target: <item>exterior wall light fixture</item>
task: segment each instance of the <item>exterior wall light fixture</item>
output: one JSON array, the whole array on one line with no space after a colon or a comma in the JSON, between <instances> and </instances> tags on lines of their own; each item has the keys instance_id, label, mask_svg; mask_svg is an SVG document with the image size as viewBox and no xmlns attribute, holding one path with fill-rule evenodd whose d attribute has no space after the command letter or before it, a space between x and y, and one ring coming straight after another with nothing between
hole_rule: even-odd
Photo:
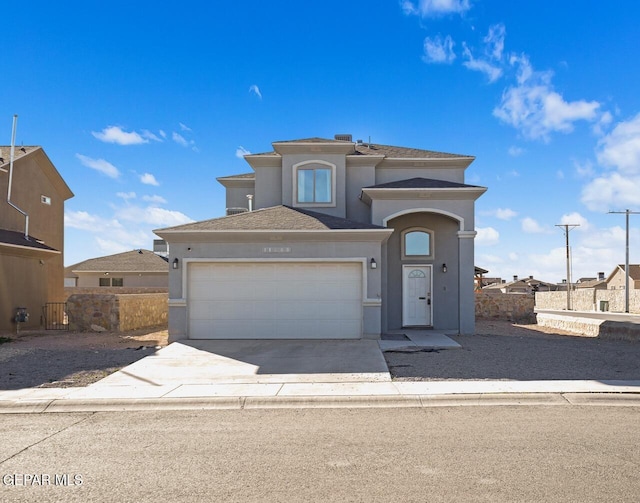
<instances>
[{"instance_id":1,"label":"exterior wall light fixture","mask_svg":"<svg viewBox=\"0 0 640 503\"><path fill-rule=\"evenodd\" d=\"M442 271L443 273L447 273L447 267L446 263L443 263L442 266Z\"/></svg>"},{"instance_id":2,"label":"exterior wall light fixture","mask_svg":"<svg viewBox=\"0 0 640 503\"><path fill-rule=\"evenodd\" d=\"M376 258L371 258L370 263L370 268L373 269L377 269L377 263L375 259Z\"/></svg>"},{"instance_id":3,"label":"exterior wall light fixture","mask_svg":"<svg viewBox=\"0 0 640 503\"><path fill-rule=\"evenodd\" d=\"M172 263L172 268L175 270L179 268L179 259L177 258L175 258Z\"/></svg>"}]
</instances>

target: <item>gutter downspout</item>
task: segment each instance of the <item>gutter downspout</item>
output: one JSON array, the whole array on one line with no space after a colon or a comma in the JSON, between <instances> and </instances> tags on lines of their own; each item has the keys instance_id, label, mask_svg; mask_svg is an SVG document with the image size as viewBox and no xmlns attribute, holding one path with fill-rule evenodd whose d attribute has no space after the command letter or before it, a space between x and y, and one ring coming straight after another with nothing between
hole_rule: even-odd
<instances>
[{"instance_id":1,"label":"gutter downspout","mask_svg":"<svg viewBox=\"0 0 640 503\"><path fill-rule=\"evenodd\" d=\"M22 214L25 218L25 239L29 240L28 232L29 224L29 217L27 213L11 202L12 181L15 147L15 140L17 125L17 120L18 116L14 114L13 118L12 135L11 141L10 158L9 175L8 184L7 203L16 210Z\"/></svg>"}]
</instances>

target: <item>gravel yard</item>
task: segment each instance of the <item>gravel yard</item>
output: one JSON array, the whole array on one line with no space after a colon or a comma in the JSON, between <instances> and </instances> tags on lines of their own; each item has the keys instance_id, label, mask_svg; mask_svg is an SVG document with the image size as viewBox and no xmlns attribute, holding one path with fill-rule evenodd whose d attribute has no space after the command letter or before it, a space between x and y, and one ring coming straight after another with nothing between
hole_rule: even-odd
<instances>
[{"instance_id":1,"label":"gravel yard","mask_svg":"<svg viewBox=\"0 0 640 503\"><path fill-rule=\"evenodd\" d=\"M167 345L167 330L149 329L125 333L95 332L84 333L48 331L36 331L24 332L19 335L0 334L3 337L10 337L11 341L0 344L0 389L5 390L33 387L80 387L90 385L125 366L153 353L159 348Z\"/></svg>"},{"instance_id":2,"label":"gravel yard","mask_svg":"<svg viewBox=\"0 0 640 503\"><path fill-rule=\"evenodd\" d=\"M436 380L640 380L640 343L636 342L606 340L577 336L568 332L530 325L518 325L503 321L491 321L479 320L476 324L476 334L471 336L450 336L463 347L458 349L424 352L384 352L393 379L400 381Z\"/></svg>"},{"instance_id":3,"label":"gravel yard","mask_svg":"<svg viewBox=\"0 0 640 503\"><path fill-rule=\"evenodd\" d=\"M589 338L533 325L517 325L504 321L480 321L476 325L476 334L472 336L451 336L463 349L384 353L392 378L397 381L438 380L640 380L640 343ZM11 341L0 344L0 388L5 390L32 387L78 387L90 385L125 366L151 354L167 344L167 331L154 329L123 333L25 332L19 336L11 335Z\"/></svg>"}]
</instances>

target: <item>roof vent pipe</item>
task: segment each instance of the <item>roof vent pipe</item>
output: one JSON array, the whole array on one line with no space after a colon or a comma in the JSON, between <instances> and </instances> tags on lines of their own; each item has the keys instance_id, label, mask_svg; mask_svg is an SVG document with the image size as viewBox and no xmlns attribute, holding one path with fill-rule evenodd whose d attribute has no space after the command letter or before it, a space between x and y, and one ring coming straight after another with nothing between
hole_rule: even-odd
<instances>
[{"instance_id":1,"label":"roof vent pipe","mask_svg":"<svg viewBox=\"0 0 640 503\"><path fill-rule=\"evenodd\" d=\"M253 211L253 197L255 197L251 194L247 194L249 195L246 195L248 202L248 208L249 212Z\"/></svg>"},{"instance_id":2,"label":"roof vent pipe","mask_svg":"<svg viewBox=\"0 0 640 503\"><path fill-rule=\"evenodd\" d=\"M8 184L7 201L9 205L25 216L25 239L29 240L28 232L29 222L29 217L27 213L19 208L15 204L11 202L12 180L13 172L13 168L15 148L15 141L17 125L17 120L18 116L14 114L13 118L12 135L11 141L9 175Z\"/></svg>"}]
</instances>

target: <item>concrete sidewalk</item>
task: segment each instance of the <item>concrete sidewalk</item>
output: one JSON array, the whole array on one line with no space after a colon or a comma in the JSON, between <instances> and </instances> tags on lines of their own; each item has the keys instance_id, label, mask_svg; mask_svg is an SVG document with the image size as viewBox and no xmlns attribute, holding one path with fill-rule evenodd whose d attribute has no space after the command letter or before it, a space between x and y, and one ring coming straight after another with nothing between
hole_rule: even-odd
<instances>
[{"instance_id":1,"label":"concrete sidewalk","mask_svg":"<svg viewBox=\"0 0 640 503\"><path fill-rule=\"evenodd\" d=\"M537 380L533 381L497 380L392 381L381 350L417 350L433 348L460 348L458 344L444 334L428 331L408 333L408 337L398 337L393 340L315 341L184 341L173 344L85 388L34 388L0 391L0 413L145 410L158 409L234 409L300 407L418 407L468 405L516 405L533 404L566 405L590 404L640 406L640 381L592 380Z\"/></svg>"}]
</instances>

